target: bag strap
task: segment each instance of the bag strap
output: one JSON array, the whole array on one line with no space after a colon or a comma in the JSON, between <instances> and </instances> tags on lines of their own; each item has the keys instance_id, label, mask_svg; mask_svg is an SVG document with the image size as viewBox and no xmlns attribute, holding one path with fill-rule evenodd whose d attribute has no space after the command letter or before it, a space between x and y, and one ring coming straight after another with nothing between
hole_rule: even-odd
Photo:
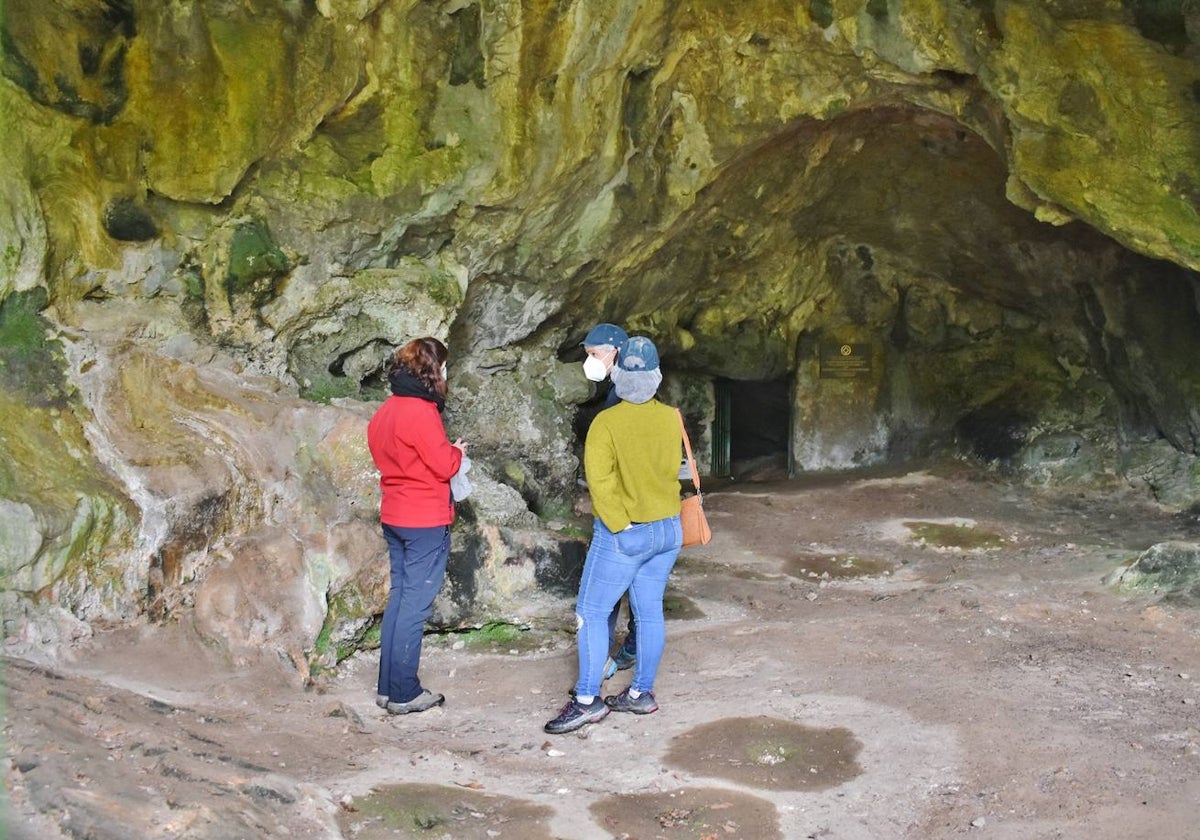
<instances>
[{"instance_id":1,"label":"bag strap","mask_svg":"<svg viewBox=\"0 0 1200 840\"><path fill-rule=\"evenodd\" d=\"M676 412L679 419L680 425L682 432L682 439L686 454L692 481L698 496L700 495L700 480L693 456L689 438L681 411L676 407Z\"/></svg>"}]
</instances>

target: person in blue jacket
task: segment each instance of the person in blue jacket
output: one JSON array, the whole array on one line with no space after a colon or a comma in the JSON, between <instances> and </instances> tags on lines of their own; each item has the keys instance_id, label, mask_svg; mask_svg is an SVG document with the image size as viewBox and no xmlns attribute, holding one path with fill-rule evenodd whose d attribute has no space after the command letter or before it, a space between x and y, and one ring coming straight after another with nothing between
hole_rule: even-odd
<instances>
[{"instance_id":1,"label":"person in blue jacket","mask_svg":"<svg viewBox=\"0 0 1200 840\"><path fill-rule=\"evenodd\" d=\"M678 468L682 439L677 410L654 399L662 379L656 347L648 337L634 336L623 346L612 378L622 401L597 415L588 432L583 456L595 520L576 602L578 677L571 698L543 728L548 734L565 734L602 719L612 711L646 715L659 710L653 687L665 644L663 595L682 544ZM638 619L638 633L642 637L632 683L619 694L599 697L610 639L605 619L626 592Z\"/></svg>"},{"instance_id":2,"label":"person in blue jacket","mask_svg":"<svg viewBox=\"0 0 1200 840\"><path fill-rule=\"evenodd\" d=\"M583 366L585 376L591 381L599 383L608 379L628 338L626 331L612 323L601 323L594 326L581 342L586 354ZM627 606L629 617L625 639L606 661L602 679L608 679L618 670L626 670L633 667L636 661L636 622L632 609ZM615 604L609 619L610 651L616 642L617 626L622 600L628 602L627 594ZM621 402L615 387L610 387L601 410L605 410Z\"/></svg>"}]
</instances>

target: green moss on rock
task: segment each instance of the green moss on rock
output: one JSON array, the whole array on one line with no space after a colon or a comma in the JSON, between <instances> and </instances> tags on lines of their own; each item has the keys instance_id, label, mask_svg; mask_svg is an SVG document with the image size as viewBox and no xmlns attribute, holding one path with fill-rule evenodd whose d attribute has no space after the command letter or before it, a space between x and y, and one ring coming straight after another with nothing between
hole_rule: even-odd
<instances>
[{"instance_id":1,"label":"green moss on rock","mask_svg":"<svg viewBox=\"0 0 1200 840\"><path fill-rule=\"evenodd\" d=\"M62 372L64 361L57 343L46 338L48 324L39 314L47 304L47 293L42 287L30 291L11 294L0 305L0 387L23 395L31 404L45 406L65 404L66 383Z\"/></svg>"},{"instance_id":2,"label":"green moss on rock","mask_svg":"<svg viewBox=\"0 0 1200 840\"><path fill-rule=\"evenodd\" d=\"M1133 562L1118 569L1106 579L1106 583L1127 594L1159 595L1166 600L1192 605L1200 605L1200 545L1190 542L1175 541L1156 544L1145 551Z\"/></svg>"},{"instance_id":3,"label":"green moss on rock","mask_svg":"<svg viewBox=\"0 0 1200 840\"><path fill-rule=\"evenodd\" d=\"M331 404L335 399L350 398L359 398L361 394L360 383L345 377L337 377L332 375L306 380L306 384L300 389L300 395L305 399L325 405Z\"/></svg>"},{"instance_id":4,"label":"green moss on rock","mask_svg":"<svg viewBox=\"0 0 1200 840\"><path fill-rule=\"evenodd\" d=\"M524 649L537 648L537 643L535 639L531 646L529 635L525 628L503 621L489 622L478 628L461 634L460 638L465 642L467 647L473 650L486 650L501 647L518 649L523 646L518 643L525 640Z\"/></svg>"},{"instance_id":5,"label":"green moss on rock","mask_svg":"<svg viewBox=\"0 0 1200 840\"><path fill-rule=\"evenodd\" d=\"M827 28L833 24L834 20L834 15L833 0L810 0L809 5L809 11L815 23L823 28Z\"/></svg>"},{"instance_id":6,"label":"green moss on rock","mask_svg":"<svg viewBox=\"0 0 1200 840\"><path fill-rule=\"evenodd\" d=\"M68 407L30 405L21 394L0 387L0 427L6 430L0 438L0 495L10 516L23 511L23 521L13 521L13 529L0 529L0 588L35 593L66 580L75 582L59 595L59 604L70 611L84 599L115 605L131 599L123 584L125 571L114 562L136 537L137 510L108 477L102 466L89 456L90 449L82 428Z\"/></svg>"},{"instance_id":7,"label":"green moss on rock","mask_svg":"<svg viewBox=\"0 0 1200 840\"><path fill-rule=\"evenodd\" d=\"M324 623L308 656L311 676L329 672L338 664L361 649L377 646L379 634L374 614L374 603L369 593L365 591L359 583L352 581L330 594Z\"/></svg>"},{"instance_id":8,"label":"green moss on rock","mask_svg":"<svg viewBox=\"0 0 1200 840\"><path fill-rule=\"evenodd\" d=\"M248 291L254 291L257 297L262 296L268 298L274 294L275 290L273 281L285 274L290 268L289 260L276 244L266 223L255 219L240 224L235 228L229 245L229 264L227 278L227 289L231 296Z\"/></svg>"}]
</instances>

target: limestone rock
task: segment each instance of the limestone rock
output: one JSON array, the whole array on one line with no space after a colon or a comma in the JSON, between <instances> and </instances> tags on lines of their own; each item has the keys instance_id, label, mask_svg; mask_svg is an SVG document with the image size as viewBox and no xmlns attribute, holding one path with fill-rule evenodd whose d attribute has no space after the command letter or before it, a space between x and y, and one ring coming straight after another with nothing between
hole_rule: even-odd
<instances>
[{"instance_id":1,"label":"limestone rock","mask_svg":"<svg viewBox=\"0 0 1200 840\"><path fill-rule=\"evenodd\" d=\"M452 624L538 593L566 592L580 543L544 526L573 508L591 389L578 370L580 339L590 324L613 320L660 343L670 398L684 407L701 464L718 463L733 383L770 383L789 394L779 461L803 472L950 455L1020 472L1034 482L1129 483L1181 508L1200 498L1198 394L1200 223L1197 207L1196 11L1188 4L816 0L779 11L775 4L439 4L353 0L90 4L12 1L0 26L0 307L0 362L4 453L20 472L0 473L0 502L12 523L3 553L14 637L60 639L53 610L80 620L197 616L206 633L322 667L369 638L381 587L371 468L357 435L384 390L382 361L393 346L420 333L443 337L452 351L448 431L469 440L483 480L456 533L455 568L437 619ZM850 345L869 362L853 377L831 377L827 348ZM286 600L257 601L261 577L242 557L276 573ZM48 586L51 602L39 606L25 587ZM239 610L255 621L233 629Z\"/></svg>"},{"instance_id":2,"label":"limestone rock","mask_svg":"<svg viewBox=\"0 0 1200 840\"><path fill-rule=\"evenodd\" d=\"M1190 605L1200 604L1200 547L1193 543L1169 542L1154 545L1144 552L1132 563L1115 571L1106 578L1106 583L1126 591L1158 595L1167 600Z\"/></svg>"}]
</instances>

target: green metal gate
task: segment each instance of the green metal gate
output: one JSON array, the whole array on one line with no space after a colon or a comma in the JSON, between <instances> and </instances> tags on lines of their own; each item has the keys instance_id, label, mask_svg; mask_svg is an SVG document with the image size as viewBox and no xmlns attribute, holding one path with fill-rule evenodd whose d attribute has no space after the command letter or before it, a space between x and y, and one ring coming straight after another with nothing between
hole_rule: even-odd
<instances>
[{"instance_id":1,"label":"green metal gate","mask_svg":"<svg viewBox=\"0 0 1200 840\"><path fill-rule=\"evenodd\" d=\"M711 475L719 477L728 477L731 473L731 408L732 404L730 384L728 380L718 379L713 381L714 393L714 418L711 433L712 448L711 455Z\"/></svg>"}]
</instances>

